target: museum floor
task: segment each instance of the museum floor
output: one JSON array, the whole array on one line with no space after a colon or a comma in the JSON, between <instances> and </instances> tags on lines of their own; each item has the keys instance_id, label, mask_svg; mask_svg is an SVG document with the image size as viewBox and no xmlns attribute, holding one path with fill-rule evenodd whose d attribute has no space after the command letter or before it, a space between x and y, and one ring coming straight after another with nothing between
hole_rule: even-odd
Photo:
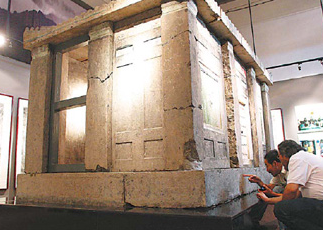
<instances>
[{"instance_id":1,"label":"museum floor","mask_svg":"<svg viewBox=\"0 0 323 230\"><path fill-rule=\"evenodd\" d=\"M85 209L83 208L42 205L12 205L0 204L0 229L3 230L63 230L90 230L133 230L137 229L144 230L210 230L208 229L225 230L229 229L236 230L249 230L253 229L250 223L247 210L257 202L256 194L251 194L211 209L170 209L138 208L128 207L124 209L90 208ZM277 221L273 215L272 206L269 206L261 223L261 229L274 230L278 229Z\"/></svg>"},{"instance_id":2,"label":"museum floor","mask_svg":"<svg viewBox=\"0 0 323 230\"><path fill-rule=\"evenodd\" d=\"M265 214L260 223L264 228L264 229L269 230L279 230L278 224L276 219L273 213L273 209L274 207L273 205L269 205L266 210Z\"/></svg>"}]
</instances>

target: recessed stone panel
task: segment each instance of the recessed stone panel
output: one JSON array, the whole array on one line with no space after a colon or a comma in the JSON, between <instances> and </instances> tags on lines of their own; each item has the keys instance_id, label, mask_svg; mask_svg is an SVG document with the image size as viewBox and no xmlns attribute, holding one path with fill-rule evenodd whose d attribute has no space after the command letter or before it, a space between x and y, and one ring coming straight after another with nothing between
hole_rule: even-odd
<instances>
[{"instance_id":1,"label":"recessed stone panel","mask_svg":"<svg viewBox=\"0 0 323 230\"><path fill-rule=\"evenodd\" d=\"M132 160L132 143L128 142L129 143L117 143L115 146L115 152L116 160Z\"/></svg>"},{"instance_id":2,"label":"recessed stone panel","mask_svg":"<svg viewBox=\"0 0 323 230\"><path fill-rule=\"evenodd\" d=\"M215 155L214 146L214 142L215 141L211 140L204 139L205 153L205 157L213 157L214 159Z\"/></svg>"},{"instance_id":3,"label":"recessed stone panel","mask_svg":"<svg viewBox=\"0 0 323 230\"><path fill-rule=\"evenodd\" d=\"M145 141L144 144L145 145L144 150L145 148L144 157L145 159L156 158L163 158L164 152L164 147L163 140L151 140L149 141Z\"/></svg>"}]
</instances>

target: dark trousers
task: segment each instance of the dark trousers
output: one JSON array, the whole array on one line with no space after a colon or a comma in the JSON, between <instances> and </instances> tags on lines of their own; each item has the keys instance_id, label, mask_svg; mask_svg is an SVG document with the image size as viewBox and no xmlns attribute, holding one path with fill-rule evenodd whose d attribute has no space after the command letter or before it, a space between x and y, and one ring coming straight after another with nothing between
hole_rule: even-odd
<instances>
[{"instance_id":1,"label":"dark trousers","mask_svg":"<svg viewBox=\"0 0 323 230\"><path fill-rule=\"evenodd\" d=\"M266 210L268 204L261 200L259 200L257 204L252 207L249 213L249 214L251 218L252 223L257 225L262 218Z\"/></svg>"},{"instance_id":2,"label":"dark trousers","mask_svg":"<svg viewBox=\"0 0 323 230\"><path fill-rule=\"evenodd\" d=\"M289 229L296 230L323 230L323 200L319 200L312 198L297 198L299 199L287 200L282 201L275 204L274 213L277 219L285 224Z\"/></svg>"},{"instance_id":3,"label":"dark trousers","mask_svg":"<svg viewBox=\"0 0 323 230\"><path fill-rule=\"evenodd\" d=\"M268 204L261 200L259 200L257 204L252 207L249 213L250 216L252 221L254 224L258 224L259 222L262 218L263 217L266 210ZM277 193L282 193L284 192L284 188L285 187L278 185L274 187L273 191ZM267 197L271 197L273 196L269 196Z\"/></svg>"}]
</instances>

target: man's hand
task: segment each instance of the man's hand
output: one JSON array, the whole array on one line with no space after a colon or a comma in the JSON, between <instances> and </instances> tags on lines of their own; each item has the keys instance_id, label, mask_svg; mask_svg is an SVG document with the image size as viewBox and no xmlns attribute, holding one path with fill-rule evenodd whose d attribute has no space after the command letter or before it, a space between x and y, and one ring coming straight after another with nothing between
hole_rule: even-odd
<instances>
[{"instance_id":1,"label":"man's hand","mask_svg":"<svg viewBox=\"0 0 323 230\"><path fill-rule=\"evenodd\" d=\"M266 190L262 190L258 189L258 191L263 193L267 196L277 196L275 192L273 192L273 190L266 185L264 184L262 187L266 188L264 189Z\"/></svg>"},{"instance_id":2,"label":"man's hand","mask_svg":"<svg viewBox=\"0 0 323 230\"><path fill-rule=\"evenodd\" d=\"M268 200L268 198L263 192L259 192L258 194L257 192L257 197L259 200L263 200L265 202L269 201Z\"/></svg>"},{"instance_id":3,"label":"man's hand","mask_svg":"<svg viewBox=\"0 0 323 230\"><path fill-rule=\"evenodd\" d=\"M281 201L282 200L282 196L273 197L269 198L262 192L261 192L257 194L257 198L261 200L262 200L268 204L274 204Z\"/></svg>"},{"instance_id":4,"label":"man's hand","mask_svg":"<svg viewBox=\"0 0 323 230\"><path fill-rule=\"evenodd\" d=\"M249 174L243 174L244 177L250 177L248 178L249 182L253 183L257 183L259 186L263 186L264 184L262 181L258 176Z\"/></svg>"}]
</instances>

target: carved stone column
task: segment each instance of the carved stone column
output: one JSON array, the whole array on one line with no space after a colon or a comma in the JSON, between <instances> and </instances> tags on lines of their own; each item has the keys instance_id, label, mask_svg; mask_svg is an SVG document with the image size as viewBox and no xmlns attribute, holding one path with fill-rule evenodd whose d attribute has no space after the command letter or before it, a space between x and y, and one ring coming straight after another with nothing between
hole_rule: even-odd
<instances>
[{"instance_id":1,"label":"carved stone column","mask_svg":"<svg viewBox=\"0 0 323 230\"><path fill-rule=\"evenodd\" d=\"M269 96L268 91L269 93L269 88L266 83L263 83L261 88L262 92L262 101L263 107L264 125L265 129L266 147L266 152L274 148L273 137L272 124L271 117L269 100Z\"/></svg>"},{"instance_id":2,"label":"carved stone column","mask_svg":"<svg viewBox=\"0 0 323 230\"><path fill-rule=\"evenodd\" d=\"M230 166L233 168L235 167L239 167L239 163L239 159L241 155L241 131L240 126L239 105L237 87L235 77L235 62L233 48L232 44L230 42L226 42L222 47L222 56L224 77L226 106L227 118L228 139L229 147Z\"/></svg>"},{"instance_id":3,"label":"carved stone column","mask_svg":"<svg viewBox=\"0 0 323 230\"><path fill-rule=\"evenodd\" d=\"M86 103L86 131L85 154L85 168L88 170L95 170L106 171L110 170L112 162L112 115L111 111L112 93L113 59L113 50L114 44L113 25L111 22L107 22L93 28L89 33L90 37L89 48L89 56L88 87Z\"/></svg>"},{"instance_id":4,"label":"carved stone column","mask_svg":"<svg viewBox=\"0 0 323 230\"><path fill-rule=\"evenodd\" d=\"M26 154L25 169L26 173L38 173L47 172L48 158L49 134L50 103L52 79L52 71L53 55L48 45L46 45L32 49L32 57L30 78L29 95L28 116Z\"/></svg>"},{"instance_id":5,"label":"carved stone column","mask_svg":"<svg viewBox=\"0 0 323 230\"><path fill-rule=\"evenodd\" d=\"M196 7L192 1L170 1L162 5L161 28L161 37L163 45L162 54L163 87L164 101L163 107L164 111L165 137L166 169L171 170L175 170L182 169L186 158L190 161L198 160L198 156L196 148L196 143L194 139L193 116L192 89L191 76L192 72L191 68L190 33L190 18L196 17L197 12Z\"/></svg>"},{"instance_id":6,"label":"carved stone column","mask_svg":"<svg viewBox=\"0 0 323 230\"><path fill-rule=\"evenodd\" d=\"M249 68L247 71L247 81L248 89L249 109L250 115L251 133L252 137L253 155L254 166L258 167L259 165L259 155L260 153L259 148L258 127L257 129L259 123L261 122L258 122L259 119L257 115L257 111L258 111L256 103L256 88L255 88L257 83L256 80L256 76L255 72L253 68Z\"/></svg>"}]
</instances>

